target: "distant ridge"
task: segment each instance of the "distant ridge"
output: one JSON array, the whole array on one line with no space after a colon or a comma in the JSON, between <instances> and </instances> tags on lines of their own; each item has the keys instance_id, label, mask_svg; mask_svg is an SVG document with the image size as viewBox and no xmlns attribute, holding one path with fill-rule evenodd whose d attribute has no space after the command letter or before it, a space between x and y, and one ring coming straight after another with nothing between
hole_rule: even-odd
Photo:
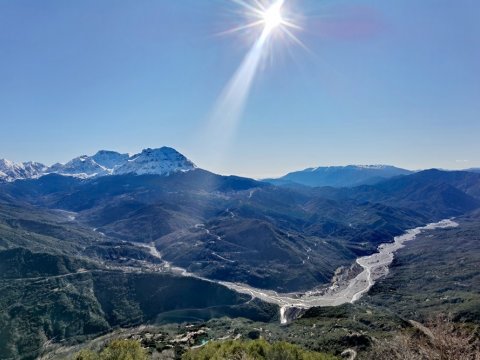
<instances>
[{"instance_id":1,"label":"distant ridge","mask_svg":"<svg viewBox=\"0 0 480 360\"><path fill-rule=\"evenodd\" d=\"M413 173L412 171L388 165L348 165L346 166L335 166L308 168L304 170L292 172L282 177L275 179L265 179L264 181L277 185L295 185L295 184L314 187L326 186L339 187L352 187L361 185L372 184L397 176L406 175Z\"/></svg>"}]
</instances>

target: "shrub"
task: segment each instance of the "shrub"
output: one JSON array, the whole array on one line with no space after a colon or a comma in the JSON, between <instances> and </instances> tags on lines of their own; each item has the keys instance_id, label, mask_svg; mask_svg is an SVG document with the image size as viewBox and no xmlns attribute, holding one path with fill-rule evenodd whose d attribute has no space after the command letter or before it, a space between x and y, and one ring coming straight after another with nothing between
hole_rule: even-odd
<instances>
[{"instance_id":1,"label":"shrub","mask_svg":"<svg viewBox=\"0 0 480 360\"><path fill-rule=\"evenodd\" d=\"M85 350L81 351L75 355L74 359L77 360L146 360L147 358L146 354L144 350L137 341L131 340L112 340L99 354L89 350Z\"/></svg>"},{"instance_id":2,"label":"shrub","mask_svg":"<svg viewBox=\"0 0 480 360\"><path fill-rule=\"evenodd\" d=\"M182 356L182 360L332 360L336 357L319 353L307 351L295 345L284 342L279 342L271 344L264 340L244 341L235 341L231 340L222 342L211 342L199 349L190 350Z\"/></svg>"}]
</instances>

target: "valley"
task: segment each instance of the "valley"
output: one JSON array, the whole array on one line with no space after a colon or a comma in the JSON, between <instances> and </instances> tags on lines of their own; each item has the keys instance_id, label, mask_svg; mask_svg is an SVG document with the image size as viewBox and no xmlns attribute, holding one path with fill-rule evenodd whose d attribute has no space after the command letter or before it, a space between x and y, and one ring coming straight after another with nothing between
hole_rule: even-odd
<instances>
[{"instance_id":1,"label":"valley","mask_svg":"<svg viewBox=\"0 0 480 360\"><path fill-rule=\"evenodd\" d=\"M247 294L264 301L278 305L280 309L280 323L285 324L295 318L289 318L289 312L298 317L301 313L297 311L315 307L336 306L357 301L374 285L377 280L388 274L389 266L394 258L394 253L399 249L405 246L406 242L414 240L420 233L431 230L457 227L457 223L451 220L442 220L442 221L413 229L408 230L405 234L395 237L393 243L381 244L378 248L378 252L368 256L357 258L355 262L363 269L359 274L343 281L332 283L328 288L310 290L303 293L284 294L269 290L250 287L243 284L220 281L218 283L237 292ZM180 268L171 268L172 271L178 272L185 276L196 276ZM148 246L151 253L156 253L160 259L161 257L153 245ZM170 268L169 263L166 268Z\"/></svg>"},{"instance_id":2,"label":"valley","mask_svg":"<svg viewBox=\"0 0 480 360\"><path fill-rule=\"evenodd\" d=\"M402 334L419 334L415 332L414 321L431 326L431 314L450 314L453 324L465 324L473 329L478 326L480 298L479 292L478 251L480 244L478 235L480 213L476 212L454 220L460 225L453 227L441 227L423 232L396 252L389 273L375 283L370 291L355 302L332 307L315 307L305 311L300 318L283 325L276 320L267 323L238 318L217 318L206 322L184 323L180 326L158 325L122 330L109 334L106 339L98 338L87 346L95 347L111 338L138 338L153 354L157 354L156 348L166 346L162 356L166 356L169 352L181 354L183 350L179 347L167 347L179 338L186 338L188 334L199 329L205 332L198 338L193 338L181 347L200 346L202 342L223 339L249 339L261 337L270 341L283 340L298 344L307 349L340 355L347 349L355 349L358 359L383 359L382 355L370 353L371 348L380 342L389 341ZM77 346L73 348L55 348L58 355L78 351L81 347ZM403 352L410 351L404 343ZM62 355L51 359L63 359Z\"/></svg>"}]
</instances>

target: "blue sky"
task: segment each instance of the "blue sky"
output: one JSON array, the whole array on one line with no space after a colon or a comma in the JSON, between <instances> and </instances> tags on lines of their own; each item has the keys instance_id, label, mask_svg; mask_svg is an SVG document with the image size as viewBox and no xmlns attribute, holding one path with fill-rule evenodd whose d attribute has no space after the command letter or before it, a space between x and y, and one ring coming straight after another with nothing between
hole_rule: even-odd
<instances>
[{"instance_id":1,"label":"blue sky","mask_svg":"<svg viewBox=\"0 0 480 360\"><path fill-rule=\"evenodd\" d=\"M201 167L221 173L259 177L280 175L292 170L323 165L386 163L414 169L435 167L450 168L480 167L480 2L473 0L349 0L286 0L287 6L304 29L295 33L310 50L277 40L254 83L244 112L221 161L213 160L210 145L217 140L208 134L209 117L222 90L252 45L254 33L218 36L219 32L240 24L244 20L237 5L227 0L86 0L80 1L18 0L0 2L0 124L2 130L0 156L17 161L36 160L49 164L105 149L134 153L146 147L172 146L190 158Z\"/></svg>"}]
</instances>

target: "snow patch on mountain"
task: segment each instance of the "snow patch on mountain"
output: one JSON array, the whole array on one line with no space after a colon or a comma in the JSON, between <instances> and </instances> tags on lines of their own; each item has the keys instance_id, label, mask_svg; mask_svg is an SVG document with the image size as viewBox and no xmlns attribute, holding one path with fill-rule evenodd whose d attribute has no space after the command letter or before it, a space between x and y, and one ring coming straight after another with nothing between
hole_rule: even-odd
<instances>
[{"instance_id":1,"label":"snow patch on mountain","mask_svg":"<svg viewBox=\"0 0 480 360\"><path fill-rule=\"evenodd\" d=\"M112 170L126 163L129 159L129 154L122 154L114 151L104 150L99 150L92 158L98 165L102 166L107 169L111 169Z\"/></svg>"},{"instance_id":2,"label":"snow patch on mountain","mask_svg":"<svg viewBox=\"0 0 480 360\"><path fill-rule=\"evenodd\" d=\"M102 166L97 163L91 157L84 155L73 159L65 164L60 164L58 163L51 166L48 170L49 173L55 173L63 175L73 176L83 178L87 178L97 176L107 175L111 172L106 168Z\"/></svg>"}]
</instances>

